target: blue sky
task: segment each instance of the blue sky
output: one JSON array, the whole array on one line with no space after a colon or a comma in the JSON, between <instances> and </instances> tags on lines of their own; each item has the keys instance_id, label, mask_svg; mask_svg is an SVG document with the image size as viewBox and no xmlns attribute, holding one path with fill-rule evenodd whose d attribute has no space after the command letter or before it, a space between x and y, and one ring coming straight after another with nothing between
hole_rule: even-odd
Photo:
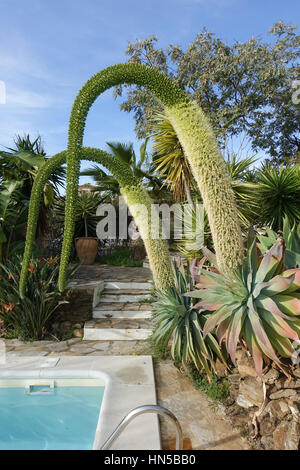
<instances>
[{"instance_id":1,"label":"blue sky","mask_svg":"<svg viewBox=\"0 0 300 470\"><path fill-rule=\"evenodd\" d=\"M159 40L158 45L165 48L169 43L187 46L204 27L229 42L246 40L253 36L260 36L265 39L272 24L279 20L295 24L300 17L300 3L293 0L207 0L117 0L113 1L93 0L42 0L0 0L0 79L6 83L6 104L0 104L0 145L11 146L13 138L17 133L41 134L46 151L51 155L67 147L67 124L72 103L79 89L90 76L106 66L127 60L125 50L128 43L155 34ZM107 91L94 105L88 117L84 144L104 148L107 141L132 141L138 146L134 132L134 120L127 114L119 110L119 102L112 99L112 91Z\"/></svg>"}]
</instances>

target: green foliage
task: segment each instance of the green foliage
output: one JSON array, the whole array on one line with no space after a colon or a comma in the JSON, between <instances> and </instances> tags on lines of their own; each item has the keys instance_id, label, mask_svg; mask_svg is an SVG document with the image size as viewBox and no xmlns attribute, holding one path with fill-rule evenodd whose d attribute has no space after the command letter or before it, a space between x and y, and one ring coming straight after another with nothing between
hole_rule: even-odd
<instances>
[{"instance_id":1,"label":"green foliage","mask_svg":"<svg viewBox=\"0 0 300 470\"><path fill-rule=\"evenodd\" d=\"M249 237L248 243L249 247L247 255L242 268L237 271L234 279L229 282L224 276L219 273L208 270L201 272L199 282L195 285L199 289L185 295L201 299L200 308L214 312L208 318L204 326L203 332L204 336L215 330L220 344L224 342L234 364L237 345L240 341L249 349L252 355L258 375L262 376L263 359L272 359L280 368L281 364L277 354L281 356L291 358L296 354L292 341L299 342L300 332L300 269L283 270L284 243L280 238L265 255L259 264L255 239Z\"/></svg>"},{"instance_id":2,"label":"green foliage","mask_svg":"<svg viewBox=\"0 0 300 470\"><path fill-rule=\"evenodd\" d=\"M255 221L261 208L260 204L257 201L257 186L251 179L251 167L257 160L254 156L238 159L236 155L232 155L231 159L226 162L228 172L231 179L231 184L235 199L240 222L244 230L248 230L251 223Z\"/></svg>"},{"instance_id":3,"label":"green foliage","mask_svg":"<svg viewBox=\"0 0 300 470\"><path fill-rule=\"evenodd\" d=\"M39 259L31 260L29 267L29 273L26 285L24 298L20 298L19 289L20 275L22 263L22 257L17 257L0 266L0 296L1 300L0 309L0 318L5 328L24 339L42 339L47 330L48 325L55 311L61 303L66 303L62 298L57 286L58 274L58 264L56 259Z\"/></svg>"},{"instance_id":4,"label":"green foliage","mask_svg":"<svg viewBox=\"0 0 300 470\"><path fill-rule=\"evenodd\" d=\"M117 250L110 254L103 256L100 257L99 262L102 264L104 264L116 266L139 267L143 265L142 261L135 260L131 257L129 249L117 249Z\"/></svg>"},{"instance_id":5,"label":"green foliage","mask_svg":"<svg viewBox=\"0 0 300 470\"><path fill-rule=\"evenodd\" d=\"M218 377L212 373L209 374L209 377L199 374L198 370L192 367L189 367L189 375L192 381L195 388L199 389L205 392L210 399L217 402L223 402L228 398L229 394L230 383L227 378Z\"/></svg>"},{"instance_id":6,"label":"green foliage","mask_svg":"<svg viewBox=\"0 0 300 470\"><path fill-rule=\"evenodd\" d=\"M170 121L164 113L156 113L153 119L153 123L151 126L153 144L152 149L154 153L153 158L153 163L155 168L159 173L159 175L165 178L164 184L173 191L175 200L179 200L185 197L191 202L192 201L190 191L192 183L191 178L191 174L187 160L179 141L178 137Z\"/></svg>"},{"instance_id":7,"label":"green foliage","mask_svg":"<svg viewBox=\"0 0 300 470\"><path fill-rule=\"evenodd\" d=\"M46 154L42 146L40 137L32 141L29 135L23 137L17 136L15 140L15 148L8 148L7 151L0 151L0 261L4 261L8 257L23 251L24 247L24 230L27 220L29 201L34 180L39 170L44 164L47 159ZM62 167L49 174L48 180L45 180L42 190L43 196L39 208L38 231L38 235L42 235L47 230L47 220L48 208L53 202L55 194L57 194L58 186L62 183L65 171Z\"/></svg>"},{"instance_id":8,"label":"green foliage","mask_svg":"<svg viewBox=\"0 0 300 470\"><path fill-rule=\"evenodd\" d=\"M153 320L155 327L152 338L156 345L156 349L162 352L170 351L171 356L175 362L181 362L185 364L193 363L198 370L204 370L208 375L214 368L214 363L217 357L225 363L223 355L213 334L208 334L204 340L202 331L206 318L204 312L197 312L195 303L192 298L182 295L192 288L193 282L190 270L181 265L180 267L174 266L174 270L175 286L168 289L162 292L158 292L153 311Z\"/></svg>"},{"instance_id":9,"label":"green foliage","mask_svg":"<svg viewBox=\"0 0 300 470\"><path fill-rule=\"evenodd\" d=\"M285 218L283 224L283 230L282 234L285 242L284 263L286 268L291 268L300 267L300 224L291 226L288 219L289 218ZM276 241L279 235L274 231L268 228L266 230L266 235L257 236L260 243L259 242L258 246L261 252L264 253L271 248L271 247Z\"/></svg>"},{"instance_id":10,"label":"green foliage","mask_svg":"<svg viewBox=\"0 0 300 470\"><path fill-rule=\"evenodd\" d=\"M266 165L258 174L257 197L257 203L259 207L259 219L262 223L270 226L275 230L282 229L283 218L287 217L291 224L300 220L300 164L284 168L282 165L280 169Z\"/></svg>"},{"instance_id":11,"label":"green foliage","mask_svg":"<svg viewBox=\"0 0 300 470\"><path fill-rule=\"evenodd\" d=\"M209 118L218 137L222 143L230 137L241 134L250 137L253 148L261 149L269 154L271 158L277 161L292 157L299 151L299 119L296 105L292 101L291 83L299 77L299 36L296 32L297 28L279 22L272 26L270 43L254 37L244 42L236 42L229 44L205 29L185 48L177 44L169 45L167 49L159 49L156 44L157 40L155 36L129 44L126 50L130 63L140 63L163 72L182 88L188 96L200 106ZM126 97L120 109L133 113L136 123L136 131L139 138L148 134L151 128L151 120L155 112L163 110L160 102L146 89L130 86L126 90ZM115 89L115 96L121 95L123 87L119 86Z\"/></svg>"},{"instance_id":12,"label":"green foliage","mask_svg":"<svg viewBox=\"0 0 300 470\"><path fill-rule=\"evenodd\" d=\"M30 201L26 242L22 267L20 283L20 296L24 296L25 289L31 255L33 248L38 217L39 206L42 195L42 189L50 174L58 167L65 163L68 153L64 151L50 158L41 168L35 179L32 191L32 196ZM99 149L85 147L80 150L81 158L99 163L106 167L118 180L122 188L123 193L127 200L130 209L133 204L143 204L149 208L151 204L151 200L143 187L136 184L135 180L127 165L106 152ZM144 239L145 244L156 285L159 288L163 288L172 282L171 267L167 244L165 240L153 240L149 239L149 233L143 217L136 212L132 210L138 226L141 226L141 233ZM76 217L76 205L75 207L75 219Z\"/></svg>"},{"instance_id":13,"label":"green foliage","mask_svg":"<svg viewBox=\"0 0 300 470\"><path fill-rule=\"evenodd\" d=\"M96 216L96 210L100 203L100 198L99 194L93 192L85 191L79 191L75 219L75 230L74 237L96 237L96 226L101 217ZM63 224L65 212L65 197L61 197L55 201L53 205L53 215L57 222Z\"/></svg>"}]
</instances>

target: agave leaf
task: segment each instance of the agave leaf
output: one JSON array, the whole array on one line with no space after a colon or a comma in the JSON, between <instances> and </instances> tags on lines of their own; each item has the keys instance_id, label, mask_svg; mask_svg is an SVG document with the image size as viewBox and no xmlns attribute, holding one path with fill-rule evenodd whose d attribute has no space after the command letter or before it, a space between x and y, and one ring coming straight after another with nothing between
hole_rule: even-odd
<instances>
[{"instance_id":1,"label":"agave leaf","mask_svg":"<svg viewBox=\"0 0 300 470\"><path fill-rule=\"evenodd\" d=\"M215 254L210 251L207 247L202 247L201 249L203 253L203 254L210 262L215 268L219 270L217 263L217 259Z\"/></svg>"},{"instance_id":2,"label":"agave leaf","mask_svg":"<svg viewBox=\"0 0 300 470\"><path fill-rule=\"evenodd\" d=\"M284 250L284 245L282 239L278 239L274 245L271 248L264 256L257 271L256 278L256 282L268 281L274 276L282 271Z\"/></svg>"},{"instance_id":3,"label":"agave leaf","mask_svg":"<svg viewBox=\"0 0 300 470\"><path fill-rule=\"evenodd\" d=\"M272 297L281 311L289 315L296 316L300 315L300 293L293 293L293 296L280 294L276 296Z\"/></svg>"},{"instance_id":4,"label":"agave leaf","mask_svg":"<svg viewBox=\"0 0 300 470\"><path fill-rule=\"evenodd\" d=\"M219 322L216 332L217 337L220 345L225 340L226 342L226 337L228 332L228 328L230 324L231 320L231 315L229 316L227 316L223 321Z\"/></svg>"},{"instance_id":5,"label":"agave leaf","mask_svg":"<svg viewBox=\"0 0 300 470\"><path fill-rule=\"evenodd\" d=\"M255 301L255 305L260 308L269 311L274 314L286 319L293 321L294 319L288 316L280 309L278 305L273 299L277 299L277 296L272 297L274 298L260 296L262 297L256 299Z\"/></svg>"},{"instance_id":6,"label":"agave leaf","mask_svg":"<svg viewBox=\"0 0 300 470\"><path fill-rule=\"evenodd\" d=\"M277 275L269 281L268 282L264 282L257 284L253 292L253 296L256 297L262 293L265 296L272 296L281 292L285 291L290 287L293 282L295 278L295 274L288 277L284 277L280 275Z\"/></svg>"},{"instance_id":7,"label":"agave leaf","mask_svg":"<svg viewBox=\"0 0 300 470\"><path fill-rule=\"evenodd\" d=\"M210 315L204 325L203 332L204 339L211 331L213 331L214 330L216 326L222 322L232 314L232 312L231 308L225 305Z\"/></svg>"},{"instance_id":8,"label":"agave leaf","mask_svg":"<svg viewBox=\"0 0 300 470\"><path fill-rule=\"evenodd\" d=\"M291 269L287 270L280 274L284 277L290 277L288 276L294 275L294 281L286 291L285 294L287 294L296 291L300 289L300 269L298 268L294 268L296 269Z\"/></svg>"},{"instance_id":9,"label":"agave leaf","mask_svg":"<svg viewBox=\"0 0 300 470\"><path fill-rule=\"evenodd\" d=\"M262 376L263 360L263 355L261 349L259 348L254 336L250 321L247 317L244 323L244 331L246 343L252 355L252 356L257 374L261 377Z\"/></svg>"},{"instance_id":10,"label":"agave leaf","mask_svg":"<svg viewBox=\"0 0 300 470\"><path fill-rule=\"evenodd\" d=\"M300 266L300 253L287 249L286 248L285 255L285 264L288 266Z\"/></svg>"},{"instance_id":11,"label":"agave leaf","mask_svg":"<svg viewBox=\"0 0 300 470\"><path fill-rule=\"evenodd\" d=\"M212 334L208 334L206 337L206 342L210 348L218 357L222 362L224 364L227 366L226 360L225 359L220 348L218 343Z\"/></svg>"},{"instance_id":12,"label":"agave leaf","mask_svg":"<svg viewBox=\"0 0 300 470\"><path fill-rule=\"evenodd\" d=\"M234 365L236 366L236 361L235 357L236 353L236 349L238 342L240 334L242 328L246 313L246 306L241 306L237 311L233 312L226 340L226 348L229 354Z\"/></svg>"},{"instance_id":13,"label":"agave leaf","mask_svg":"<svg viewBox=\"0 0 300 470\"><path fill-rule=\"evenodd\" d=\"M264 329L262 322L259 317L258 313L254 310L253 302L251 298L249 298L248 305L249 308L248 315L258 345L266 356L272 359L275 363L280 363L280 362L272 346Z\"/></svg>"},{"instance_id":14,"label":"agave leaf","mask_svg":"<svg viewBox=\"0 0 300 470\"><path fill-rule=\"evenodd\" d=\"M272 330L268 324L265 324L265 328L268 335L269 336L272 343L281 356L286 357L291 357L294 353L294 349L289 339L278 335L274 334L274 330Z\"/></svg>"},{"instance_id":15,"label":"agave leaf","mask_svg":"<svg viewBox=\"0 0 300 470\"><path fill-rule=\"evenodd\" d=\"M260 312L260 317L271 326L278 335L287 337L293 340L299 340L298 335L289 325L285 320L277 315L274 315L272 312L260 309L259 314Z\"/></svg>"},{"instance_id":16,"label":"agave leaf","mask_svg":"<svg viewBox=\"0 0 300 470\"><path fill-rule=\"evenodd\" d=\"M247 283L248 287L248 289L252 290L252 283L256 275L258 263L258 260L256 244L255 239L253 239L252 243L247 253L243 266L243 275L245 283ZM249 237L248 239L248 244L249 242Z\"/></svg>"}]
</instances>

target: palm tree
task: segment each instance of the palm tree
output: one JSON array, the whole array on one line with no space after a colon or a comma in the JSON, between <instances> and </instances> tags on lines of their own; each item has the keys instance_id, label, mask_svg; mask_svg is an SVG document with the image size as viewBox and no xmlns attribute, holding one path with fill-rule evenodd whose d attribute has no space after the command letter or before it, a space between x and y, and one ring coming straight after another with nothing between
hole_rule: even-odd
<instances>
[{"instance_id":1,"label":"palm tree","mask_svg":"<svg viewBox=\"0 0 300 470\"><path fill-rule=\"evenodd\" d=\"M159 174L165 180L163 184L173 191L175 200L180 200L185 199L193 206L191 191L195 187L189 166L183 150L176 133L171 123L164 113L156 113L153 119L151 138L153 142L153 163L156 170Z\"/></svg>"},{"instance_id":2,"label":"palm tree","mask_svg":"<svg viewBox=\"0 0 300 470\"><path fill-rule=\"evenodd\" d=\"M154 174L152 166L149 163L148 155L146 150L148 139L147 137L140 147L139 159L137 159L132 143L112 142L107 142L107 143L112 155L130 167L135 177L142 182L143 182L150 192L158 190L161 186L161 180L158 176ZM81 176L91 176L98 187L94 190L102 193L102 192L111 197L115 197L120 195L120 187L118 182L114 177L107 173L98 165L93 165L93 166L81 172Z\"/></svg>"},{"instance_id":3,"label":"palm tree","mask_svg":"<svg viewBox=\"0 0 300 470\"><path fill-rule=\"evenodd\" d=\"M29 135L22 136L18 135L14 141L15 148L8 148L4 151L0 151L0 192L4 194L2 199L6 198L7 188L17 187L17 191L14 191L10 198L9 208L13 209L15 213L15 221L12 220L12 211L5 210L6 217L10 213L9 224L2 220L2 230L10 226L11 228L7 237L10 242L12 238L16 238L16 234L12 234L12 229L16 230L26 226L26 218L28 209L28 205L34 180L38 172L48 158L42 144L40 135L35 140L31 140ZM53 202L55 197L59 191L59 186L63 184L65 173L64 168L59 168L53 172L44 187L44 197L40 208L38 228L38 237L47 231L47 209ZM9 242L6 247L9 248L10 244ZM22 237L19 232L18 236Z\"/></svg>"}]
</instances>

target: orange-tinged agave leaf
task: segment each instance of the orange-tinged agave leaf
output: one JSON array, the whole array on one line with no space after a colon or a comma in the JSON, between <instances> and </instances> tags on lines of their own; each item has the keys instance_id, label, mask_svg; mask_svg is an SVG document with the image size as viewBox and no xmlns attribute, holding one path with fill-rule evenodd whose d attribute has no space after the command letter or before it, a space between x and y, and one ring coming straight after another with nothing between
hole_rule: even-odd
<instances>
[{"instance_id":1,"label":"orange-tinged agave leaf","mask_svg":"<svg viewBox=\"0 0 300 470\"><path fill-rule=\"evenodd\" d=\"M231 314L229 314L224 320L220 322L216 330L216 334L220 345L225 340L228 333L228 328L230 324L231 318Z\"/></svg>"},{"instance_id":2,"label":"orange-tinged agave leaf","mask_svg":"<svg viewBox=\"0 0 300 470\"><path fill-rule=\"evenodd\" d=\"M265 326L266 332L270 339L273 345L282 357L290 357L294 354L294 349L292 345L290 340L286 337L280 336L274 332L274 331L270 326L266 324Z\"/></svg>"},{"instance_id":3,"label":"orange-tinged agave leaf","mask_svg":"<svg viewBox=\"0 0 300 470\"><path fill-rule=\"evenodd\" d=\"M226 339L226 348L230 355L232 362L236 367L236 350L245 315L246 306L241 306L237 311L233 312Z\"/></svg>"},{"instance_id":4,"label":"orange-tinged agave leaf","mask_svg":"<svg viewBox=\"0 0 300 470\"><path fill-rule=\"evenodd\" d=\"M223 306L217 311L210 315L209 316L204 325L203 330L203 334L204 338L205 338L207 334L214 330L217 325L223 321L232 314L232 310L230 308Z\"/></svg>"},{"instance_id":5,"label":"orange-tinged agave leaf","mask_svg":"<svg viewBox=\"0 0 300 470\"><path fill-rule=\"evenodd\" d=\"M290 269L285 271L280 275L284 277L289 277L292 275L294 275L294 280L285 293L287 294L298 290L299 288L300 290L300 269L298 268L294 268L296 269Z\"/></svg>"},{"instance_id":6,"label":"orange-tinged agave leaf","mask_svg":"<svg viewBox=\"0 0 300 470\"><path fill-rule=\"evenodd\" d=\"M259 317L258 313L254 310L253 302L249 298L248 307L249 307L248 314L249 319L258 345L266 356L278 363L280 362L264 329L262 322Z\"/></svg>"},{"instance_id":7,"label":"orange-tinged agave leaf","mask_svg":"<svg viewBox=\"0 0 300 470\"><path fill-rule=\"evenodd\" d=\"M281 292L285 291L290 287L294 280L295 276L293 273L292 275L288 277L284 277L280 275L278 275L271 279L270 281L258 284L257 287L258 289L260 286L260 292L258 292L258 296L261 292L264 296L272 296ZM256 292L256 287L255 289L255 294Z\"/></svg>"},{"instance_id":8,"label":"orange-tinged agave leaf","mask_svg":"<svg viewBox=\"0 0 300 470\"><path fill-rule=\"evenodd\" d=\"M280 309L278 305L278 304L273 300L278 298L278 296L272 298L268 297L264 297L262 296L259 298L255 299L255 305L260 308L267 310L273 313L274 314L291 321L295 320L295 319L288 316Z\"/></svg>"},{"instance_id":9,"label":"orange-tinged agave leaf","mask_svg":"<svg viewBox=\"0 0 300 470\"><path fill-rule=\"evenodd\" d=\"M300 293L293 293L292 295L288 295L280 294L273 297L277 305L281 311L285 313L293 316L297 316L300 315Z\"/></svg>"},{"instance_id":10,"label":"orange-tinged agave leaf","mask_svg":"<svg viewBox=\"0 0 300 470\"><path fill-rule=\"evenodd\" d=\"M290 327L288 323L282 318L281 317L270 312L265 310L260 310L260 315L262 319L263 320L269 324L278 335L284 336L290 338L290 339L298 341L299 339L297 332Z\"/></svg>"},{"instance_id":11,"label":"orange-tinged agave leaf","mask_svg":"<svg viewBox=\"0 0 300 470\"><path fill-rule=\"evenodd\" d=\"M246 318L244 323L244 327L245 339L247 346L249 349L252 356L257 374L261 377L262 376L263 362L263 356L262 352L257 343L254 336L250 320Z\"/></svg>"},{"instance_id":12,"label":"orange-tinged agave leaf","mask_svg":"<svg viewBox=\"0 0 300 470\"><path fill-rule=\"evenodd\" d=\"M283 262L284 248L284 244L282 239L278 239L268 252L264 256L257 271L256 276L256 282L268 281L275 275L280 273L282 269Z\"/></svg>"}]
</instances>

